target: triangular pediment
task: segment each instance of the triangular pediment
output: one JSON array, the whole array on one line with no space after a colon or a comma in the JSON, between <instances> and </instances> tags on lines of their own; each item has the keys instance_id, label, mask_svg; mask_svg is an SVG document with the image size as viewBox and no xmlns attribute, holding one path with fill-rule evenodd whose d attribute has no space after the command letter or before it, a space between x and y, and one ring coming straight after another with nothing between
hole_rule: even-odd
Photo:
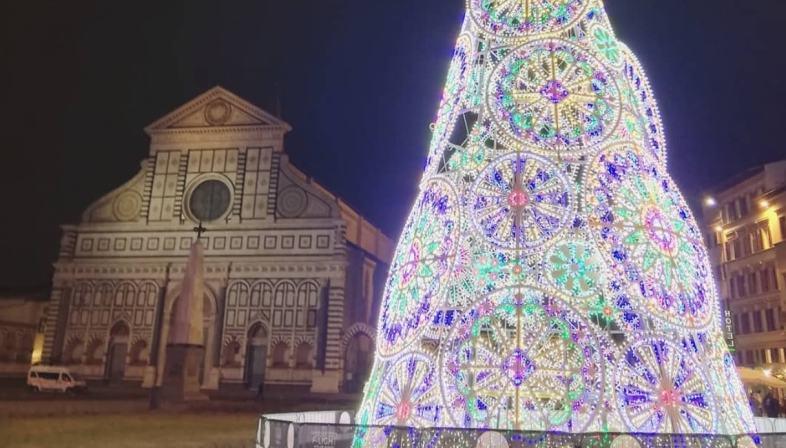
<instances>
[{"instance_id":1,"label":"triangular pediment","mask_svg":"<svg viewBox=\"0 0 786 448\"><path fill-rule=\"evenodd\" d=\"M150 135L175 131L183 131L216 128L260 128L277 129L287 133L291 128L289 124L221 87L216 86L173 111L145 128L146 132Z\"/></svg>"}]
</instances>

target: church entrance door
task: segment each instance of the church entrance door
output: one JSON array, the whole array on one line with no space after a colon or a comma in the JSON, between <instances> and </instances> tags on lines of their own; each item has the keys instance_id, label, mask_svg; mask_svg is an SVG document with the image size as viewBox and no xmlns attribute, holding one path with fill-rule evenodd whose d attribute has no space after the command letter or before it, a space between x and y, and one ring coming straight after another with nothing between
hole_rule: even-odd
<instances>
[{"instance_id":1,"label":"church entrance door","mask_svg":"<svg viewBox=\"0 0 786 448\"><path fill-rule=\"evenodd\" d=\"M260 324L256 324L249 331L247 348L246 353L246 382L250 390L257 390L264 382L267 354L267 333L264 327Z\"/></svg>"},{"instance_id":2,"label":"church entrance door","mask_svg":"<svg viewBox=\"0 0 786 448\"><path fill-rule=\"evenodd\" d=\"M344 391L348 393L357 393L361 391L367 379L371 365L373 349L373 340L367 335L360 333L353 337L347 345L345 353L345 374Z\"/></svg>"},{"instance_id":3,"label":"church entrance door","mask_svg":"<svg viewBox=\"0 0 786 448\"><path fill-rule=\"evenodd\" d=\"M128 349L128 343L130 331L127 325L123 322L118 322L112 328L110 335L110 342L108 362L108 378L110 382L118 382L122 381L125 375L126 360Z\"/></svg>"}]
</instances>

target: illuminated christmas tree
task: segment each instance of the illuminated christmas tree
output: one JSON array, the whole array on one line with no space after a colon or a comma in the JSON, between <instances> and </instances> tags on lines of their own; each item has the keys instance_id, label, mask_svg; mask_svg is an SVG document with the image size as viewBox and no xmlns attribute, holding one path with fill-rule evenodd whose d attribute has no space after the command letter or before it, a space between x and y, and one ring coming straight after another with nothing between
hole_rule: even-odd
<instances>
[{"instance_id":1,"label":"illuminated christmas tree","mask_svg":"<svg viewBox=\"0 0 786 448\"><path fill-rule=\"evenodd\" d=\"M451 64L418 197L401 236L391 268L379 317L376 358L358 417L360 425L477 428L579 432L624 432L736 434L754 431L750 409L720 328L719 301L701 234L689 208L667 171L666 144L655 98L637 58L615 36L600 0L467 0L468 10Z\"/></svg>"}]
</instances>

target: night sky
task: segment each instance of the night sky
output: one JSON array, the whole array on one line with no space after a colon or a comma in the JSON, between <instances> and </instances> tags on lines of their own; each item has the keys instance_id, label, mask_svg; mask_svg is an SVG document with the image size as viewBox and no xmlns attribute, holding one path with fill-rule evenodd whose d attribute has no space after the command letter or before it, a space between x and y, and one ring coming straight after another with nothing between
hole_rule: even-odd
<instances>
[{"instance_id":1,"label":"night sky","mask_svg":"<svg viewBox=\"0 0 786 448\"><path fill-rule=\"evenodd\" d=\"M428 126L434 117L463 12L464 0L276 0L41 1L31 0L0 5L0 124L4 210L0 233L0 289L45 286L50 280L60 238L59 224L77 222L85 207L135 174L149 147L143 127L217 83L273 113L279 97L284 117L295 128L286 139L286 151L297 166L349 202L392 237L397 237L415 193L429 140ZM606 0L606 5L618 36L636 52L652 82L666 126L670 170L686 195L696 202L702 192L742 169L785 156L786 59L784 55L786 0Z\"/></svg>"}]
</instances>

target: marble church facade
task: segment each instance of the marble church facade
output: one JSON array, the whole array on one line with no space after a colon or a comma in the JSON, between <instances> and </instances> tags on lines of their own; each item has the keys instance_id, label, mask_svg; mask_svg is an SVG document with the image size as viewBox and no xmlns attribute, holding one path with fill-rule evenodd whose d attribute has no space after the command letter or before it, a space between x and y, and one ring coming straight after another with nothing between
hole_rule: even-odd
<instances>
[{"instance_id":1,"label":"marble church facade","mask_svg":"<svg viewBox=\"0 0 786 448\"><path fill-rule=\"evenodd\" d=\"M204 360L200 376L203 389L212 390L233 385L254 389L260 384L306 386L317 392L358 391L372 359L375 318L394 243L344 202L289 163L283 142L290 125L218 86L196 98L146 128L151 141L149 155L134 178L89 206L78 225L65 225L46 319L43 358L48 362L68 365L88 378L139 382L146 387L153 385L157 364L162 366L173 305L178 298L186 260L200 221L207 229L201 240L205 247Z\"/></svg>"}]
</instances>

